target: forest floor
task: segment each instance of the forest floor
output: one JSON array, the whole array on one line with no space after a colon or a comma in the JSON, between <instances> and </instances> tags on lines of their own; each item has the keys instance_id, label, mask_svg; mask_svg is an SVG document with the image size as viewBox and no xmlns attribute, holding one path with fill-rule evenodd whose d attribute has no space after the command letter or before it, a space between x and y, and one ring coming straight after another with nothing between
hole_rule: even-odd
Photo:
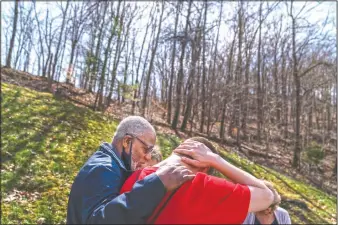
<instances>
[{"instance_id":1,"label":"forest floor","mask_svg":"<svg viewBox=\"0 0 338 225\"><path fill-rule=\"evenodd\" d=\"M130 103L119 104L114 101L104 113L96 112L90 109L95 98L92 94L65 84L59 84L62 96L56 96L50 93L47 87L47 79L22 72L9 69L1 69L2 146L1 157L2 223L36 223L42 220L48 223L64 223L67 199L71 183L79 169L86 160L97 148L101 141L110 141L119 119L130 114ZM312 174L304 169L300 172L291 168L290 163L292 152L290 148L280 149L278 145L271 145L268 151L256 143L243 143L247 148L255 151L239 151L233 145L230 136L223 145L212 137L226 159L256 176L274 182L283 199L282 207L289 210L293 223L336 223L336 178L333 178L332 171L335 154L331 154L332 160L326 158L320 162L323 172L316 170L311 170ZM149 113L151 121L158 133L158 142L165 158L169 155L171 151L178 143L191 135L203 135L203 134L175 131L166 124L162 117L164 109L153 101L153 112ZM321 183L315 184L314 177L321 177Z\"/></svg>"}]
</instances>

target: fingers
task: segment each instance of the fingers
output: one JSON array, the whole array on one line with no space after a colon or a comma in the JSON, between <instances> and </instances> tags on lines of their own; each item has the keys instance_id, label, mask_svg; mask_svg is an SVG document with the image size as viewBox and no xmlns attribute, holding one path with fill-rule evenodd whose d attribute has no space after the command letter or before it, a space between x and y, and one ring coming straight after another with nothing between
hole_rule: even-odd
<instances>
[{"instance_id":1,"label":"fingers","mask_svg":"<svg viewBox=\"0 0 338 225\"><path fill-rule=\"evenodd\" d=\"M192 170L187 169L183 169L181 172L181 174L186 175L190 175L194 173L191 171Z\"/></svg>"},{"instance_id":2,"label":"fingers","mask_svg":"<svg viewBox=\"0 0 338 225\"><path fill-rule=\"evenodd\" d=\"M182 173L183 171L188 172L184 170L188 170L185 166L181 165L178 166L176 166L173 171L173 173L178 172Z\"/></svg>"},{"instance_id":3,"label":"fingers","mask_svg":"<svg viewBox=\"0 0 338 225\"><path fill-rule=\"evenodd\" d=\"M191 140L189 140L189 139L185 141L181 144L197 144L202 143L197 141Z\"/></svg>"},{"instance_id":4,"label":"fingers","mask_svg":"<svg viewBox=\"0 0 338 225\"><path fill-rule=\"evenodd\" d=\"M168 165L168 166L177 167L183 166L179 163L176 163Z\"/></svg>"},{"instance_id":5,"label":"fingers","mask_svg":"<svg viewBox=\"0 0 338 225\"><path fill-rule=\"evenodd\" d=\"M200 145L202 144L198 142L184 142L182 143L177 147L180 148L184 147L187 148L196 148Z\"/></svg>"},{"instance_id":6,"label":"fingers","mask_svg":"<svg viewBox=\"0 0 338 225\"><path fill-rule=\"evenodd\" d=\"M195 178L196 175L194 174L190 174L192 175L184 175L183 177L185 181L192 180L194 178Z\"/></svg>"},{"instance_id":7,"label":"fingers","mask_svg":"<svg viewBox=\"0 0 338 225\"><path fill-rule=\"evenodd\" d=\"M183 183L194 178L195 177L195 173L194 175L193 172L185 167L186 166L182 166L178 168L177 169L177 170L181 170L180 172L182 176L182 183Z\"/></svg>"},{"instance_id":8,"label":"fingers","mask_svg":"<svg viewBox=\"0 0 338 225\"><path fill-rule=\"evenodd\" d=\"M185 141L177 147L174 151L175 152L176 152L175 150L183 149L186 150L190 150L191 153L198 152L207 152L212 151L209 148L202 143L194 141ZM187 151L186 154L188 154L190 155Z\"/></svg>"},{"instance_id":9,"label":"fingers","mask_svg":"<svg viewBox=\"0 0 338 225\"><path fill-rule=\"evenodd\" d=\"M175 149L174 152L177 153L181 154L186 155L192 156L193 155L193 151L191 150L189 150L182 148L179 147Z\"/></svg>"},{"instance_id":10,"label":"fingers","mask_svg":"<svg viewBox=\"0 0 338 225\"><path fill-rule=\"evenodd\" d=\"M183 157L181 158L183 162L188 164L189 165L196 167L204 167L204 166L200 161L192 159L190 159L186 157Z\"/></svg>"},{"instance_id":11,"label":"fingers","mask_svg":"<svg viewBox=\"0 0 338 225\"><path fill-rule=\"evenodd\" d=\"M190 142L186 141L188 142L184 142L179 145L182 146L192 146L193 147L197 145L198 144L200 143L198 142Z\"/></svg>"},{"instance_id":12,"label":"fingers","mask_svg":"<svg viewBox=\"0 0 338 225\"><path fill-rule=\"evenodd\" d=\"M186 167L179 164L179 165L172 164L170 165L164 166L156 171L156 173L159 177L167 191L169 191L173 190L181 185L185 182L194 178L195 177L191 170L187 169Z\"/></svg>"}]
</instances>

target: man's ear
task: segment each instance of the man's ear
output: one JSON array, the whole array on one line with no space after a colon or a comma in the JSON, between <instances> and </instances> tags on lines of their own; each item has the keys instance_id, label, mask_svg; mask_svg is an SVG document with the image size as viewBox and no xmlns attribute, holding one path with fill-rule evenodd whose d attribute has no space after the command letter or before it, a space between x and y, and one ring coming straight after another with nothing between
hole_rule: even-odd
<instances>
[{"instance_id":1,"label":"man's ear","mask_svg":"<svg viewBox=\"0 0 338 225\"><path fill-rule=\"evenodd\" d=\"M129 137L130 136L125 136L124 138L123 136L122 145L124 148L127 148L131 140Z\"/></svg>"}]
</instances>

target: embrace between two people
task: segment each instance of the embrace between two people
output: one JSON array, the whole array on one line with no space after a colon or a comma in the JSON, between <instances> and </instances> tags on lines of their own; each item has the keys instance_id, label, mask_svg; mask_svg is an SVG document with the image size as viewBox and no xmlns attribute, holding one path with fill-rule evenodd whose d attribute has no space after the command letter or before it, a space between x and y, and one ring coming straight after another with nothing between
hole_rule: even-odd
<instances>
[{"instance_id":1,"label":"embrace between two people","mask_svg":"<svg viewBox=\"0 0 338 225\"><path fill-rule=\"evenodd\" d=\"M154 147L156 140L156 132L152 125L144 118L137 116L130 116L120 122L111 143L103 143L99 148L88 160L80 170L73 183L69 197L67 213L67 224L108 224L117 223L121 224L152 223L158 224L163 223L169 224L176 223L210 223L239 224L251 221L250 213L261 212L280 201L265 182L232 165L220 156L211 142L204 138L190 138L179 145L168 158L162 161L154 159ZM225 176L228 180L211 175L215 169ZM283 221L270 221L272 222L283 223Z\"/></svg>"}]
</instances>

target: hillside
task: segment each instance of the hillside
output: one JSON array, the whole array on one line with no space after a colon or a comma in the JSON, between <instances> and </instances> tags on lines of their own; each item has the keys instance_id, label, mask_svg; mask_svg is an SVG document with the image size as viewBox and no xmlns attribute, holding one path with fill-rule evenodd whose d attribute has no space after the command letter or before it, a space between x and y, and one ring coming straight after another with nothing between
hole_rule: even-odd
<instances>
[{"instance_id":1,"label":"hillside","mask_svg":"<svg viewBox=\"0 0 338 225\"><path fill-rule=\"evenodd\" d=\"M146 111L146 117L152 124L157 125L158 129L164 132L176 135L183 139L193 135L204 136L218 143L222 143L222 147L237 153L241 156L252 161L276 170L283 174L293 177L298 180L311 184L327 193L337 195L337 183L335 170L336 154L336 133L332 131L329 135L314 129L312 133L312 141L310 145L304 148L302 152L301 169L297 170L291 166L294 147L294 132L292 126L289 129L289 138L284 138L280 133L281 130L276 126L270 127L270 141L268 146L266 143L259 143L254 137L257 131L254 117L248 125L247 129L252 138L244 139L241 142L241 151L239 151L235 138L227 135L226 134L223 142L218 137L219 127L219 123L215 123L208 136L207 134L198 132L198 121L194 121L192 129L188 127L184 133L179 130L172 130L166 121L166 114L167 110L162 106L160 102L152 100ZM61 97L67 99L77 106L94 109L96 94L66 83L57 83L54 80L49 88L48 79L44 77L13 69L1 67L1 77L2 81L42 92L53 93L54 96ZM132 113L131 100L126 99L126 101L122 102L115 100L104 110L104 114L119 120L128 115L140 115L140 108L136 105L134 113ZM229 121L225 121L226 126L229 126ZM327 144L323 145L324 140L327 140ZM182 121L182 115L178 119Z\"/></svg>"},{"instance_id":2,"label":"hillside","mask_svg":"<svg viewBox=\"0 0 338 225\"><path fill-rule=\"evenodd\" d=\"M97 148L101 141L110 141L118 122L117 120L83 107L76 106L68 100L54 97L52 94L39 92L7 83L1 83L2 112L1 117L2 124L1 129L2 133L1 170L2 174L1 185L2 209L1 224L16 223L65 223L67 200L71 184L79 169L86 160ZM336 197L328 194L308 184L283 175L273 170L242 158L226 149L219 146L223 156L232 163L241 167L254 175L274 182L283 199L282 206L289 210L293 223L336 223ZM181 141L173 132L161 127L156 127L158 134L158 143L165 157L169 155L171 150Z\"/></svg>"}]
</instances>

